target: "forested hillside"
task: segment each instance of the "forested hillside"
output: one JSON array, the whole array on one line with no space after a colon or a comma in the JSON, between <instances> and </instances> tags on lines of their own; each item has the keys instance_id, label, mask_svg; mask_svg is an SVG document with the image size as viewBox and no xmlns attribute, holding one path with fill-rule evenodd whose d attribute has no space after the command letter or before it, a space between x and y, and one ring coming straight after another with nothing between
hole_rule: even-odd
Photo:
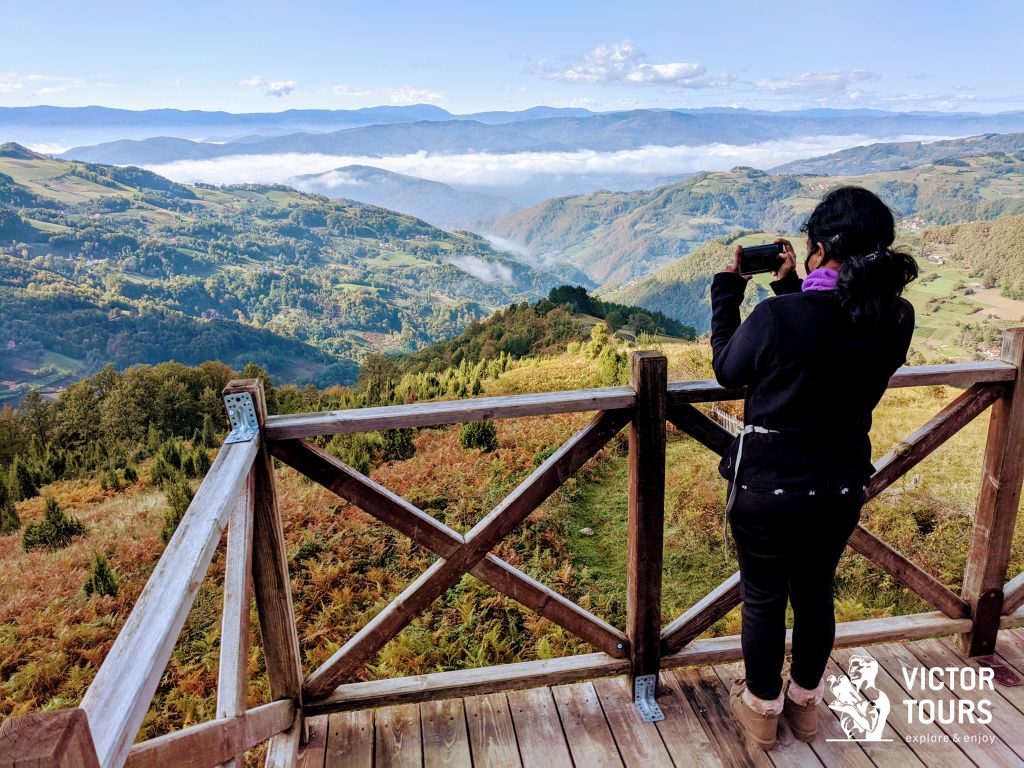
<instances>
[{"instance_id":1,"label":"forested hillside","mask_svg":"<svg viewBox=\"0 0 1024 768\"><path fill-rule=\"evenodd\" d=\"M303 194L287 187L248 185L221 187L180 185L146 171L55 160L10 144L0 147L0 343L6 352L0 364L0 380L9 395L27 384L57 386L110 361L118 366L173 359L192 364L214 357L236 367L253 360L285 380L343 384L353 379L357 361L372 351L413 348L453 335L508 301L541 297L559 281L553 276L518 263L472 234L444 232L419 220L376 207Z\"/></svg>"},{"instance_id":2,"label":"forested hillside","mask_svg":"<svg viewBox=\"0 0 1024 768\"><path fill-rule=\"evenodd\" d=\"M992 218L1024 212L1024 152L942 160L918 167L859 176L812 176L770 175L751 168L735 167L732 171L700 174L677 183L642 192L599 192L589 195L554 199L497 221L494 232L527 248L535 258L546 263L567 262L603 286L610 287L642 277L692 251L707 240L745 229L795 232L818 200L834 185L857 184L877 192L912 227Z\"/></svg>"}]
</instances>

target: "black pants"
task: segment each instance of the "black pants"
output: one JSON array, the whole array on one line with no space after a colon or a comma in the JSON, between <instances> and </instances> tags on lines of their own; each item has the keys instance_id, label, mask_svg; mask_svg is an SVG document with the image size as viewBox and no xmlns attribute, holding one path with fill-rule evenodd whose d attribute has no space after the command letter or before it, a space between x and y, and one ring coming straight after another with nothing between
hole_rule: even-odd
<instances>
[{"instance_id":1,"label":"black pants","mask_svg":"<svg viewBox=\"0 0 1024 768\"><path fill-rule=\"evenodd\" d=\"M760 699L775 699L782 688L781 672L785 653L785 624L787 600L792 603L794 619L793 628L791 677L801 688L814 689L820 682L835 638L834 581L836 567L848 538L859 520L864 492L852 489L847 495L756 492L738 488L729 516L737 551L741 575L742 619L742 645L748 689Z\"/></svg>"}]
</instances>

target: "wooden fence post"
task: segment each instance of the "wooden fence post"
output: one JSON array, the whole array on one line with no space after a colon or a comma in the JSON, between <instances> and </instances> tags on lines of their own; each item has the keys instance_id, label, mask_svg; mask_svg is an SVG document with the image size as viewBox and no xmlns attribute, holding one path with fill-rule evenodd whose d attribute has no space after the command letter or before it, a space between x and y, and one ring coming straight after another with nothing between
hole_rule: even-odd
<instances>
[{"instance_id":1,"label":"wooden fence post","mask_svg":"<svg viewBox=\"0 0 1024 768\"><path fill-rule=\"evenodd\" d=\"M5 721L0 726L0 768L18 768L30 766L41 768L100 768L85 710L75 708L51 712L38 712Z\"/></svg>"},{"instance_id":2,"label":"wooden fence post","mask_svg":"<svg viewBox=\"0 0 1024 768\"><path fill-rule=\"evenodd\" d=\"M1009 329L1004 333L1000 359L1017 367L1017 377L1009 386L1005 395L993 404L985 450L980 492L976 508L963 586L962 596L971 605L973 621L972 631L960 637L963 648L970 656L989 654L994 651L1002 607L1004 584L1024 476L1024 341L1024 328Z\"/></svg>"},{"instance_id":3,"label":"wooden fence post","mask_svg":"<svg viewBox=\"0 0 1024 768\"><path fill-rule=\"evenodd\" d=\"M627 598L627 635L630 641L631 671L634 693L638 677L658 674L660 666L661 598L664 525L667 379L667 359L659 353L636 352L631 355L631 384L637 395L636 407L629 433L628 579Z\"/></svg>"},{"instance_id":4,"label":"wooden fence post","mask_svg":"<svg viewBox=\"0 0 1024 768\"><path fill-rule=\"evenodd\" d=\"M272 700L292 699L297 708L301 708L302 668L287 563L287 555L277 497L273 460L267 445L264 431L264 439L252 468L254 497L252 570L253 588L256 600ZM263 383L258 379L229 381L223 392L224 396L246 392L251 395L260 427L263 432L266 423L267 413Z\"/></svg>"}]
</instances>

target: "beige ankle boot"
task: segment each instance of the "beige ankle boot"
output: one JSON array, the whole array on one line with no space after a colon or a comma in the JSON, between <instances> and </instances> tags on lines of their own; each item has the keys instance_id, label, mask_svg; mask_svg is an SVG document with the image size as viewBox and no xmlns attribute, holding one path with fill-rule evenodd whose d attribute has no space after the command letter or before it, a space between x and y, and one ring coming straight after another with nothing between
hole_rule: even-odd
<instances>
[{"instance_id":1,"label":"beige ankle boot","mask_svg":"<svg viewBox=\"0 0 1024 768\"><path fill-rule=\"evenodd\" d=\"M749 740L758 747L764 750L769 750L775 743L777 734L778 714L762 714L750 706L743 698L743 694L746 689L746 684L744 678L735 681L730 692L729 704L731 713Z\"/></svg>"},{"instance_id":2,"label":"beige ankle boot","mask_svg":"<svg viewBox=\"0 0 1024 768\"><path fill-rule=\"evenodd\" d=\"M793 684L788 680L784 696L783 714L786 718L795 737L803 742L811 742L815 738L818 728L818 709L816 700L811 700L801 704L789 697L789 686Z\"/></svg>"}]
</instances>

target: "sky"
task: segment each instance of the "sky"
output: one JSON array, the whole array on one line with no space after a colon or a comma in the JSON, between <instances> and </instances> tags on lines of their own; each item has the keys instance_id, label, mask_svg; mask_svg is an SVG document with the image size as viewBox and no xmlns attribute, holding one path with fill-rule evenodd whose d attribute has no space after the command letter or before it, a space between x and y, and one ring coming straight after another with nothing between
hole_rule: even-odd
<instances>
[{"instance_id":1,"label":"sky","mask_svg":"<svg viewBox=\"0 0 1024 768\"><path fill-rule=\"evenodd\" d=\"M993 112L1024 109L1024 47L1020 43L1024 6L1019 0L811 2L778 0L581 2L519 0L514 3L428 1L349 2L177 0L173 3L119 2L34 2L0 0L5 35L0 50L0 106L54 105L67 106L100 105L133 109L164 107L242 112L305 108L346 109L385 104L432 103L458 113L548 105L610 110L650 107L736 106L761 109L824 107Z\"/></svg>"}]
</instances>

